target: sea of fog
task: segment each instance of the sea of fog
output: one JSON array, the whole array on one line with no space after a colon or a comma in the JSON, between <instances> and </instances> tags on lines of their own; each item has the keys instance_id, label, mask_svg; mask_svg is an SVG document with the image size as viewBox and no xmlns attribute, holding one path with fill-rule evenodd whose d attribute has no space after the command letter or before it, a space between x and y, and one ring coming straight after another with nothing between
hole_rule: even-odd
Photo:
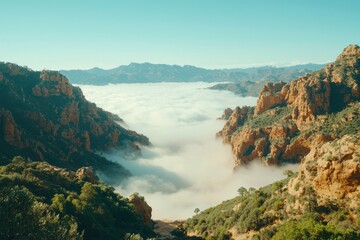
<instances>
[{"instance_id":1,"label":"sea of fog","mask_svg":"<svg viewBox=\"0 0 360 240\"><path fill-rule=\"evenodd\" d=\"M217 139L215 135L226 122L216 119L222 115L224 108L247 105L252 106L256 104L256 97L240 97L226 91L220 91L205 89L215 83L194 82L196 83L158 83L136 84L121 84L102 86L92 86L84 85L80 86L86 98L106 110L117 114L125 120L127 128L134 130L149 137L153 147L142 148L141 158L129 160L122 158L123 154L114 152L105 156L109 159L119 163L128 169L134 175L115 188L120 194L126 196L136 192L144 195L146 200L153 210L153 219L185 219L194 215L194 208L202 210L236 196L238 187L260 187L284 178L283 169L277 168L265 167L259 164L252 164L233 173L233 159L229 145L223 144L221 139Z\"/></svg>"}]
</instances>

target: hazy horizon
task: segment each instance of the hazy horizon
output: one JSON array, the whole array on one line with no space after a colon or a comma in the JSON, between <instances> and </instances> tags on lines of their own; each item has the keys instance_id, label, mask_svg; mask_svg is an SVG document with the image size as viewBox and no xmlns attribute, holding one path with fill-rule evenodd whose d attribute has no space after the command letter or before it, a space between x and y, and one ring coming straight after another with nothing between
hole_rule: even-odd
<instances>
[{"instance_id":1,"label":"hazy horizon","mask_svg":"<svg viewBox=\"0 0 360 240\"><path fill-rule=\"evenodd\" d=\"M223 67L213 67L215 68L207 67L202 67L194 65L190 65L186 64L183 65L167 63L163 63L141 62L131 62L127 64L119 65L113 67L107 68L103 68L95 66L90 68L76 69L48 69L51 70L65 71L74 70L81 70L83 71L95 69L107 70L111 70L124 66L128 66L132 64L146 64L159 65L178 66L182 67L189 66L205 69L210 70L222 70L241 69L245 69L261 67L270 67L279 68L303 65L312 64L318 65L330 63L334 61L335 60L329 61L331 60L319 63L311 62L307 62L299 63L301 62L293 63L280 63L258 64L250 64L241 66L227 67L221 68Z\"/></svg>"}]
</instances>

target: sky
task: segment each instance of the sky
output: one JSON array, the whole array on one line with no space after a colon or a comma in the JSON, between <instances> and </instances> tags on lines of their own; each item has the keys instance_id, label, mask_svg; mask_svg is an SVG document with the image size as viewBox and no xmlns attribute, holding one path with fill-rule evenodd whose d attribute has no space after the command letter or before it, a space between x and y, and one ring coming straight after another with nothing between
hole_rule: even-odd
<instances>
[{"instance_id":1,"label":"sky","mask_svg":"<svg viewBox=\"0 0 360 240\"><path fill-rule=\"evenodd\" d=\"M360 30L358 26L360 19L360 1L352 0L301 0L296 1L272 0L143 0L72 1L68 0L57 1L41 0L0 0L0 61L11 62L27 66L35 70L48 69L88 69L96 66L107 69L135 62L145 62L196 66L210 68L228 68L267 65L290 65L302 63L323 63L331 61L349 44L360 44Z\"/></svg>"}]
</instances>

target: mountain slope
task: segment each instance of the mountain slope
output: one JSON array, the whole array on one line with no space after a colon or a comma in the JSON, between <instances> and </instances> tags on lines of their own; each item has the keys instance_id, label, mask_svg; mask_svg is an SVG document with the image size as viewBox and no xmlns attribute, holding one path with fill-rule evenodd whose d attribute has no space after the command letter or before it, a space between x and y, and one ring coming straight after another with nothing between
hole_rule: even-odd
<instances>
[{"instance_id":1,"label":"mountain slope","mask_svg":"<svg viewBox=\"0 0 360 240\"><path fill-rule=\"evenodd\" d=\"M79 84L104 85L111 83L135 83L158 82L186 82L203 81L208 82L225 81L229 81L229 76L227 73L217 70L210 70L189 66L184 66L159 64L141 63L143 64L132 63L131 64L108 70L97 69L83 70L62 70L61 73L68 77L72 83Z\"/></svg>"},{"instance_id":2,"label":"mountain slope","mask_svg":"<svg viewBox=\"0 0 360 240\"><path fill-rule=\"evenodd\" d=\"M266 84L261 91L256 107L248 107L236 108L232 111L227 110L228 121L218 135L222 137L225 143L231 144L235 159L235 167L260 158L266 164L280 164L284 162L298 162L309 153L312 145L316 142L324 142L337 139L347 133L356 133L360 127L359 117L360 113L360 47L352 45L344 50L334 63L327 65L324 69L300 78L287 84L283 82Z\"/></svg>"},{"instance_id":3,"label":"mountain slope","mask_svg":"<svg viewBox=\"0 0 360 240\"><path fill-rule=\"evenodd\" d=\"M67 79L57 72L49 71L38 72L9 63L0 63L0 149L3 155L10 157L20 155L41 161L45 160L57 166L64 167L74 170L83 166L93 166L95 170L111 172L125 176L129 174L126 170L98 155L94 151L103 151L113 147L125 149L139 150L138 144L149 145L149 140L144 136L123 128L113 120L113 115L99 108L94 104L87 101L79 88L71 86Z\"/></svg>"},{"instance_id":4,"label":"mountain slope","mask_svg":"<svg viewBox=\"0 0 360 240\"><path fill-rule=\"evenodd\" d=\"M184 234L200 236L206 239L287 239L291 240L300 239L347 239L359 239L360 233L360 133L351 136L347 135L337 140L315 146L302 163L298 173L287 172L290 177L259 189L251 189L239 188L239 197L226 201L215 207L207 209L192 218L187 220L178 231Z\"/></svg>"},{"instance_id":5,"label":"mountain slope","mask_svg":"<svg viewBox=\"0 0 360 240\"><path fill-rule=\"evenodd\" d=\"M9 160L3 157L0 162L0 239L36 239L40 240L53 239L59 240L72 239L107 239L123 239L126 234L139 234L145 237L154 235L151 229L151 224L144 222L142 214L135 207L134 202L115 193L113 188L100 182L94 177L94 173L88 168L83 168L75 172L53 166L45 162L33 162L20 157Z\"/></svg>"},{"instance_id":6,"label":"mountain slope","mask_svg":"<svg viewBox=\"0 0 360 240\"><path fill-rule=\"evenodd\" d=\"M354 240L360 238L360 96L359 88L360 82L360 47L350 44L334 62L324 69L289 83L268 84L263 88L256 107L236 108L230 116L228 109L223 116L230 119L220 134L226 141L231 143L236 159L236 167L261 158L266 164L280 164L287 161L300 162L299 173L285 171L288 178L257 190L240 187L238 191L241 196L224 202L216 207L210 208L187 220L176 232L179 237L196 236L206 239L287 239L291 240L308 239L339 239Z\"/></svg>"},{"instance_id":7,"label":"mountain slope","mask_svg":"<svg viewBox=\"0 0 360 240\"><path fill-rule=\"evenodd\" d=\"M277 81L289 82L312 72L320 69L324 67L324 64L309 64L305 65L301 65L285 67L280 68L270 67L262 67L246 70L248 69L240 70L247 73L241 81L237 81L232 83L222 83L214 85L209 89L220 90L225 90L230 91L238 95L243 96L252 96L257 97L259 94L263 86L264 85L269 82L279 82Z\"/></svg>"}]
</instances>

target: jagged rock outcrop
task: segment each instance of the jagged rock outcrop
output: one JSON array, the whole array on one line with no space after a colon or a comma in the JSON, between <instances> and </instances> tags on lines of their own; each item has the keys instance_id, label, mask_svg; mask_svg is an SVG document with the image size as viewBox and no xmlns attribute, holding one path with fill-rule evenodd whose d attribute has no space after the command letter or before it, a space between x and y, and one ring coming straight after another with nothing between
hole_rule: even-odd
<instances>
[{"instance_id":1,"label":"jagged rock outcrop","mask_svg":"<svg viewBox=\"0 0 360 240\"><path fill-rule=\"evenodd\" d=\"M323 144L319 143L313 145L310 152L303 159L301 163L298 176L290 180L288 187L289 194L295 196L298 201L307 194L308 189L312 189L317 199L317 205L325 204L330 201L339 202L343 203L350 209L354 209L360 205L360 133L353 135L344 135L342 138L327 142ZM297 202L293 205L289 206L289 210L296 208L300 211L304 211L304 205Z\"/></svg>"},{"instance_id":2,"label":"jagged rock outcrop","mask_svg":"<svg viewBox=\"0 0 360 240\"><path fill-rule=\"evenodd\" d=\"M232 114L233 112L234 111L230 108L226 108L224 111L223 115L219 118L217 119L222 120L228 120Z\"/></svg>"},{"instance_id":3,"label":"jagged rock outcrop","mask_svg":"<svg viewBox=\"0 0 360 240\"><path fill-rule=\"evenodd\" d=\"M45 160L57 166L69 168L73 170L83 166L93 166L95 170L103 170L115 165L95 153L95 151L104 151L111 148L130 148L134 151L139 151L139 145L146 145L150 143L146 137L124 128L117 124L114 120L121 122L122 119L99 108L94 104L87 101L78 87L73 87L65 77L56 71L46 71L38 72L9 63L0 63L0 149L4 155L10 157L21 154L36 160ZM122 173L128 173L120 167Z\"/></svg>"},{"instance_id":4,"label":"jagged rock outcrop","mask_svg":"<svg viewBox=\"0 0 360 240\"><path fill-rule=\"evenodd\" d=\"M42 71L39 77L41 81L36 85L32 88L33 95L38 97L43 96L41 97L58 96L64 95L70 97L73 95L72 88L65 76L61 75L59 72L53 71Z\"/></svg>"},{"instance_id":5,"label":"jagged rock outcrop","mask_svg":"<svg viewBox=\"0 0 360 240\"><path fill-rule=\"evenodd\" d=\"M273 108L277 106L281 106L285 104L284 97L281 91L282 87L286 84L284 82L281 82L277 83L267 83L262 89L259 95L259 97L257 103L257 107L256 105L254 115L260 114L264 112L269 109Z\"/></svg>"},{"instance_id":6,"label":"jagged rock outcrop","mask_svg":"<svg viewBox=\"0 0 360 240\"><path fill-rule=\"evenodd\" d=\"M286 84L282 82L266 84L261 91L256 108L244 107L234 109L224 127L217 135L223 138L225 143L230 143L235 157L235 167L256 159L260 159L266 164L278 164L284 162L298 162L310 151L311 145L315 144L314 139L318 139L321 143L342 137L329 131L322 131L327 125L327 128L336 127L336 125L330 126L334 120L332 116L344 111L353 103L357 103L360 99L360 47L355 45L349 45L335 61L321 70L305 76ZM342 124L335 116L337 125ZM231 112L227 109L225 115Z\"/></svg>"},{"instance_id":7,"label":"jagged rock outcrop","mask_svg":"<svg viewBox=\"0 0 360 240\"><path fill-rule=\"evenodd\" d=\"M77 179L79 180L86 181L93 183L97 183L98 181L98 179L93 170L92 167L82 167L77 170L75 174Z\"/></svg>"},{"instance_id":8,"label":"jagged rock outcrop","mask_svg":"<svg viewBox=\"0 0 360 240\"><path fill-rule=\"evenodd\" d=\"M196 236L204 238L223 239L327 239L335 238L344 239L360 239L360 228L359 224L360 214L359 210L360 204L360 133L358 128L356 133L344 135L337 139L324 141L323 136L319 134L315 135L307 155L302 159L298 174L288 170L284 172L288 177L264 187L255 190L240 188L239 192L240 196L224 201L219 205L207 209L187 220L178 230L186 236Z\"/></svg>"},{"instance_id":9,"label":"jagged rock outcrop","mask_svg":"<svg viewBox=\"0 0 360 240\"><path fill-rule=\"evenodd\" d=\"M254 110L250 107L245 106L241 108L237 107L233 110L232 110L227 122L226 123L224 127L217 135L223 137L225 143L230 143L231 137L234 132L242 125L243 125L250 115L252 115ZM230 112L227 108L222 116L228 116Z\"/></svg>"},{"instance_id":10,"label":"jagged rock outcrop","mask_svg":"<svg viewBox=\"0 0 360 240\"><path fill-rule=\"evenodd\" d=\"M129 202L133 204L133 208L135 212L136 212L143 217L143 219L144 223L149 224L153 223L152 222L151 218L152 214L152 208L148 205L143 196L141 196L137 193L134 193L128 197Z\"/></svg>"}]
</instances>

